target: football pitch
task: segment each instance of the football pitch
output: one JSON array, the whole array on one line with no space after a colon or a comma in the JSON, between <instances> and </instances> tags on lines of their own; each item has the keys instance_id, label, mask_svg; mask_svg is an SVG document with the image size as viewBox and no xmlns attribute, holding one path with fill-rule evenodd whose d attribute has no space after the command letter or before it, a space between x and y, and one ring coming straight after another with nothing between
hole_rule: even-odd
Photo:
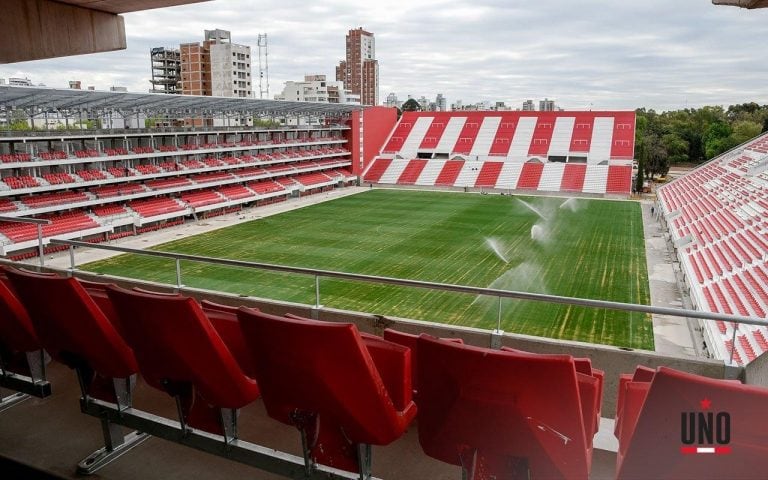
<instances>
[{"instance_id":1,"label":"football pitch","mask_svg":"<svg viewBox=\"0 0 768 480\"><path fill-rule=\"evenodd\" d=\"M634 202L377 189L160 245L156 250L364 274L633 303L649 304L649 291L640 205ZM497 328L499 299L472 295L322 278L320 286L322 306L489 329ZM653 334L650 316L644 314L508 299L501 300L501 329L508 332L653 350ZM183 261L181 267L183 285L307 304L315 304L315 277L209 265ZM135 255L123 255L80 267L85 270L126 277L175 284L176 272L174 261Z\"/></svg>"}]
</instances>

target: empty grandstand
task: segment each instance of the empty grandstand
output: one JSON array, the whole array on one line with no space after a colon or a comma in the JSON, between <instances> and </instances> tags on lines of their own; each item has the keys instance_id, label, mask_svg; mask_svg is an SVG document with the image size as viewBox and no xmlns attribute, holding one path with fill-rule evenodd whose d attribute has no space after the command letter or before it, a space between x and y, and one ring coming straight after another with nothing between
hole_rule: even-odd
<instances>
[{"instance_id":1,"label":"empty grandstand","mask_svg":"<svg viewBox=\"0 0 768 480\"><path fill-rule=\"evenodd\" d=\"M766 318L768 310L768 162L768 134L764 134L716 158L685 175L660 188L658 201L676 248L678 258L685 272L692 298L700 310ZM749 362L768 350L768 329L763 326L738 325L727 322L704 322L708 342L716 357L742 364Z\"/></svg>"},{"instance_id":2,"label":"empty grandstand","mask_svg":"<svg viewBox=\"0 0 768 480\"><path fill-rule=\"evenodd\" d=\"M43 230L44 237L81 238L96 242L175 225L187 218L201 218L236 211L246 206L272 202L356 183L357 171L350 148L349 107L338 106L327 109L329 125L315 128L209 128L163 132L150 130L103 131L96 134L75 131L65 134L8 135L0 138L0 208L5 217L36 216L52 221ZM46 89L20 89L4 87L0 91L0 101L19 110L31 105L55 109L65 102L71 108L92 103L95 98L116 102L117 96L106 93L69 92ZM21 258L36 254L36 227L6 221L0 224L0 253ZM164 109L194 112L194 99L160 100L146 94L121 100L126 108L138 108L147 103L161 103ZM294 103L252 101L240 104L240 108L271 111L274 115L294 110ZM212 99L196 99L197 105L208 108L217 102Z\"/></svg>"},{"instance_id":3,"label":"empty grandstand","mask_svg":"<svg viewBox=\"0 0 768 480\"><path fill-rule=\"evenodd\" d=\"M224 126L213 116L192 128L27 133L0 137L0 197L2 254L16 260L47 251L70 249L71 266L46 275L5 266L0 277L0 386L19 392L0 399L0 459L4 474L32 477L44 471L67 477L98 472L101 478L159 477L355 479L492 478L763 478L768 464L763 452L765 389L736 382L759 383L764 376L762 361L746 362L765 350L766 274L766 137L761 137L660 189L659 201L700 311L672 310L673 315L704 319L717 359L671 356L655 352L505 333L501 321L511 305L532 304L528 313L554 331L618 337L625 326L605 321L607 310L633 313L626 322L652 336L649 315L671 312L645 304L644 295L611 301L559 296L492 282L493 277L535 280L552 271L560 280L585 285L592 276L603 294L608 281L622 289L646 292L639 204L627 201L587 200L585 211L614 225L594 227L583 217L557 225L554 213L537 211L538 200L564 218L577 211L576 200L378 190L349 198L400 196L400 213L378 200L379 214L358 220L359 211L335 216L338 233L361 248L359 223L368 222L368 236L395 240L388 257L372 247L358 264L405 274L403 255L424 271L426 238L451 247L454 210L429 201L440 212L431 221L448 227L401 236L404 218L422 229L425 210L412 216L421 196L447 196L478 205L463 209L463 228L479 240L466 249L436 255L459 272L451 284L333 270L352 248L334 238L322 247L334 263L314 268L121 246L113 240L216 215L355 184L362 171L370 183L487 191L627 197L632 173L634 114L623 112L405 114L397 123L393 109L366 109L271 102L127 95L0 87L0 97L11 109L160 108L190 115L235 109L239 118L261 115L323 115L325 122L311 127ZM438 311L427 299L432 292L462 295L494 319L484 324L441 324L399 317L398 312ZM96 250L157 257L132 266L162 275L149 281L87 272L74 258ZM293 251L316 263L302 229L274 221L274 229L260 229L278 246L272 258ZM374 285L372 295L396 303L392 314L334 307L333 294L355 301L364 295L355 282ZM711 406L729 415L728 424L703 423L700 440L689 438L679 418L705 419ZM254 284L264 271L281 277L273 286L291 291L306 283L309 292L287 301ZM511 249L489 237L503 230L483 217L519 216L508 224ZM516 268L550 248L570 260L547 259L538 270ZM477 272L492 274L488 287L466 284L469 261ZM253 235L215 242L219 253L235 243L256 246ZM224 280L248 285L247 292L221 293ZM37 244L38 225L12 221L20 216L42 222L43 245ZM620 222L602 208L611 205L627 209ZM412 288L407 311L393 293ZM585 264L587 257L599 261L584 274L571 265ZM505 203L503 215L489 208L481 200ZM547 225L565 237L548 243ZM305 208L302 224L313 224L313 208ZM20 403L26 393L44 400ZM46 350L55 361L45 371ZM216 462L192 449L221 457ZM565 238L581 245L578 255ZM211 265L220 277L207 278Z\"/></svg>"},{"instance_id":4,"label":"empty grandstand","mask_svg":"<svg viewBox=\"0 0 768 480\"><path fill-rule=\"evenodd\" d=\"M458 187L466 189L493 189L510 191L619 196L629 196L631 188L635 127L634 112L464 112L426 113L405 112L379 154L363 176L366 182L381 184L414 185L425 187Z\"/></svg>"}]
</instances>

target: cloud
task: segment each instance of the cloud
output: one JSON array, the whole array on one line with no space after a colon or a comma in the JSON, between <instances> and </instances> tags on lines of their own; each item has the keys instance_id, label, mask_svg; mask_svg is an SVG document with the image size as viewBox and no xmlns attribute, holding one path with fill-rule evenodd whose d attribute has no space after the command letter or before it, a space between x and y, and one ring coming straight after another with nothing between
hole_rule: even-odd
<instances>
[{"instance_id":1,"label":"cloud","mask_svg":"<svg viewBox=\"0 0 768 480\"><path fill-rule=\"evenodd\" d=\"M124 51L0 66L0 77L25 76L49 86L64 87L74 78L103 90L113 85L127 86L131 91L147 91L150 83L149 48L201 41L204 29L221 28L232 31L233 41L255 47L258 33L269 34L270 94L280 93L284 81L301 79L305 74L325 74L333 78L337 62L344 57L346 31L360 26L376 34L376 55L380 65L380 99L395 91L399 98L445 95L449 102L502 101L517 107L526 99L553 98L566 109L631 109L643 106L662 110L751 101L768 104L760 42L768 12L717 7L704 0L647 0L643 2L596 0L541 0L537 2L510 0L477 0L466 2L444 0L369 2L330 0L310 5L299 0L218 0L212 2L125 14L129 48Z\"/></svg>"}]
</instances>

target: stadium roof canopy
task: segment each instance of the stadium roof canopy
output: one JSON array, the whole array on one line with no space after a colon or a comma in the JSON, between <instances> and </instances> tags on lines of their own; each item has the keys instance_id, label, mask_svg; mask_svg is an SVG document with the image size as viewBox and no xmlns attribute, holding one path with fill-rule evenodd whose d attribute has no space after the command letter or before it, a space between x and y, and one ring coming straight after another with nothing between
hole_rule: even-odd
<instances>
[{"instance_id":1,"label":"stadium roof canopy","mask_svg":"<svg viewBox=\"0 0 768 480\"><path fill-rule=\"evenodd\" d=\"M96 91L34 87L0 86L0 107L42 111L71 110L106 110L177 114L181 115L203 113L232 113L252 115L293 116L322 115L342 115L363 108L359 105L310 102L300 102L238 98L139 93Z\"/></svg>"},{"instance_id":2,"label":"stadium roof canopy","mask_svg":"<svg viewBox=\"0 0 768 480\"><path fill-rule=\"evenodd\" d=\"M8 63L40 59L118 50L126 48L126 40L124 19L119 14L137 11L195 3L208 0L2 0L2 15L0 15L0 63Z\"/></svg>"},{"instance_id":3,"label":"stadium roof canopy","mask_svg":"<svg viewBox=\"0 0 768 480\"><path fill-rule=\"evenodd\" d=\"M713 5L718 5L735 6L750 9L760 8L764 8L768 7L768 0L712 0Z\"/></svg>"}]
</instances>

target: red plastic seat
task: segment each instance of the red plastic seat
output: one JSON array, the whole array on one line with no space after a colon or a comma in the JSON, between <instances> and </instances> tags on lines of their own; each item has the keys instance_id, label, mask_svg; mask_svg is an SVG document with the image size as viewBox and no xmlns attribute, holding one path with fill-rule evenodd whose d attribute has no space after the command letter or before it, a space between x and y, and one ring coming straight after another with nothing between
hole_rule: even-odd
<instances>
[{"instance_id":1,"label":"red plastic seat","mask_svg":"<svg viewBox=\"0 0 768 480\"><path fill-rule=\"evenodd\" d=\"M0 385L22 393L33 394L40 397L50 395L50 385L45 379L45 369L46 357L27 311L18 299L6 277L1 277L0 285ZM0 409L15 402L13 398L22 398L13 395L6 398L0 398ZM25 377L21 379L18 375Z\"/></svg>"},{"instance_id":2,"label":"red plastic seat","mask_svg":"<svg viewBox=\"0 0 768 480\"><path fill-rule=\"evenodd\" d=\"M400 437L416 415L416 406L411 400L410 367L410 350L379 338L364 340L354 325L274 316L242 308L238 313L246 343L249 347L267 411L272 418L299 429L305 441L306 460L349 471L365 471L367 459L360 464L358 454L368 445L386 445ZM399 378L398 394L383 381L385 376L392 382ZM372 353L377 347L367 348L366 342L378 345L377 362ZM377 367L378 362L389 367Z\"/></svg>"},{"instance_id":3,"label":"red plastic seat","mask_svg":"<svg viewBox=\"0 0 768 480\"><path fill-rule=\"evenodd\" d=\"M699 480L733 478L744 479L764 479L768 470L768 447L765 442L768 420L764 414L765 406L768 402L768 389L744 385L737 381L713 379L662 367L655 371L639 366L634 375L623 375L620 381L615 430L619 443L617 458L617 479L694 479ZM707 429L710 429L712 439L708 438ZM728 417L727 427L723 413Z\"/></svg>"},{"instance_id":4,"label":"red plastic seat","mask_svg":"<svg viewBox=\"0 0 768 480\"><path fill-rule=\"evenodd\" d=\"M76 279L71 277L61 277L54 274L41 274L5 267L5 271L19 298L28 311L36 332L43 346L52 357L84 375L84 393L111 402L115 401L112 379L128 378L139 370L133 353L101 310ZM45 301L41 301L40 292L45 292Z\"/></svg>"},{"instance_id":5,"label":"red plastic seat","mask_svg":"<svg viewBox=\"0 0 768 480\"><path fill-rule=\"evenodd\" d=\"M221 421L221 409L238 409L255 400L260 392L254 380L246 376L196 300L176 294L163 294L140 291L131 291L115 286L109 286L107 290L125 334L126 339L133 349L139 362L141 374L148 384L178 399L181 423L222 435L224 431Z\"/></svg>"},{"instance_id":6,"label":"red plastic seat","mask_svg":"<svg viewBox=\"0 0 768 480\"><path fill-rule=\"evenodd\" d=\"M1 278L0 283L0 355L6 367L13 366L9 361L20 353L33 352L42 348L27 311L11 289L12 287L6 278Z\"/></svg>"},{"instance_id":7,"label":"red plastic seat","mask_svg":"<svg viewBox=\"0 0 768 480\"><path fill-rule=\"evenodd\" d=\"M576 365L572 357L565 355L540 355L511 351L501 351L452 343L422 334L418 340L419 358L419 440L426 454L448 463L462 466L468 479L520 479L524 478L577 479L588 478L591 460L591 446L592 424L585 428Z\"/></svg>"},{"instance_id":8,"label":"red plastic seat","mask_svg":"<svg viewBox=\"0 0 768 480\"><path fill-rule=\"evenodd\" d=\"M582 413L588 446L590 450L592 447L592 439L599 429L601 413L603 388L604 382L604 372L600 370L592 368L591 360L587 358L574 358L579 392L579 396L581 401ZM506 347L501 347L501 351L507 351L536 356L541 354L536 354Z\"/></svg>"},{"instance_id":9,"label":"red plastic seat","mask_svg":"<svg viewBox=\"0 0 768 480\"><path fill-rule=\"evenodd\" d=\"M411 367L412 375L411 375L414 392L418 393L418 335L402 332L388 328L383 331L383 339L396 343L411 349ZM442 340L463 344L463 340L459 338L442 338Z\"/></svg>"}]
</instances>

